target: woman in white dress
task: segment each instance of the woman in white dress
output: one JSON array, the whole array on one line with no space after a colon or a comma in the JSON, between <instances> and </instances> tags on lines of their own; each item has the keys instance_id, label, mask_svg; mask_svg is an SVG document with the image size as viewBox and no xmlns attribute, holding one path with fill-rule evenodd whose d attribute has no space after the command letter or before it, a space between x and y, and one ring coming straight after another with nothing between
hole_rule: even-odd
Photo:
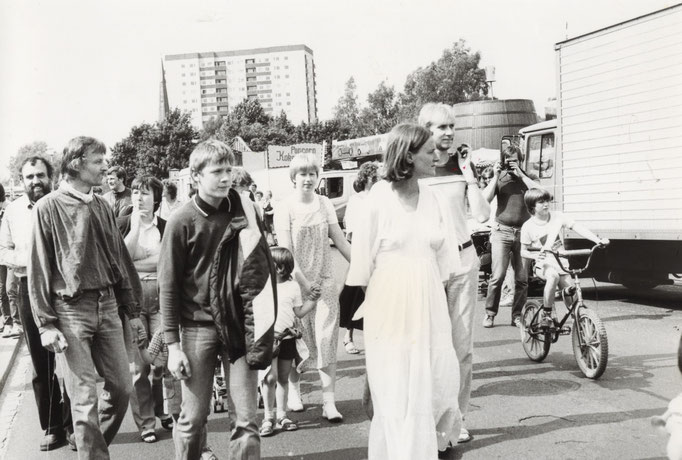
<instances>
[{"instance_id":1,"label":"woman in white dress","mask_svg":"<svg viewBox=\"0 0 682 460\"><path fill-rule=\"evenodd\" d=\"M365 301L355 316L364 316L364 332L368 378L374 410L369 436L369 460L433 459L451 443L456 444L460 432L461 416L458 406L459 374L458 362L452 342L451 329L444 286L452 269L453 256L444 233L443 217L433 192L418 183L418 179L434 175L438 155L428 130L415 124L400 124L391 131L384 160L384 179L374 186L367 199L366 214L354 231L350 269L346 283L350 285L367 286Z\"/></svg>"},{"instance_id":2,"label":"woman in white dress","mask_svg":"<svg viewBox=\"0 0 682 460\"><path fill-rule=\"evenodd\" d=\"M332 256L329 243L330 238L347 261L350 256L350 247L339 225L333 205L327 197L315 193L321 170L318 158L311 154L297 154L290 163L289 174L295 188L294 193L277 204L274 221L279 244L291 250L295 259L296 266L293 274L305 297L311 297L312 292L320 297L313 311L301 319L304 341L310 352L310 361L316 364L322 384L323 407L322 416L332 422L341 422L343 418L335 406L335 389L339 318L338 290L333 279ZM302 411L303 407L300 397L299 374L293 368L290 374L289 407L292 411Z\"/></svg>"}]
</instances>

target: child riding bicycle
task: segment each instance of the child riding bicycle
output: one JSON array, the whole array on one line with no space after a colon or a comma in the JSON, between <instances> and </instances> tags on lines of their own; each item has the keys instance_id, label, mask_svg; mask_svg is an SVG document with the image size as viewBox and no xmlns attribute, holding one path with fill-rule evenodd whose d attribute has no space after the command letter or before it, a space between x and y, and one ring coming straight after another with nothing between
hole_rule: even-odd
<instances>
[{"instance_id":1,"label":"child riding bicycle","mask_svg":"<svg viewBox=\"0 0 682 460\"><path fill-rule=\"evenodd\" d=\"M537 188L528 190L523 197L531 218L523 224L520 237L521 247L521 256L535 261L534 274L540 278L546 281L543 298L545 309L552 309L552 318L556 321L557 317L555 307L555 294L557 287L564 288L572 284L569 274L563 270L553 255L547 256L547 252L554 252L563 250L563 229L571 229L583 237L601 245L609 245L609 240L600 238L586 227L560 212L550 212L549 207L552 197L551 193L545 190ZM568 261L561 257L561 263L564 267L568 267ZM532 248L536 252L531 252Z\"/></svg>"}]
</instances>

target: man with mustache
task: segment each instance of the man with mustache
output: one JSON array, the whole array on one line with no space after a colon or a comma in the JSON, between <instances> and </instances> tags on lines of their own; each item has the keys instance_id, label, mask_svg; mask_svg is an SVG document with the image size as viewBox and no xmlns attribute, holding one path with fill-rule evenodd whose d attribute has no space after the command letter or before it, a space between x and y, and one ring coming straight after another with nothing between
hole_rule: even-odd
<instances>
[{"instance_id":1,"label":"man with mustache","mask_svg":"<svg viewBox=\"0 0 682 460\"><path fill-rule=\"evenodd\" d=\"M41 427L46 432L40 444L40 450L47 451L62 446L72 436L73 430L71 420L69 399L64 392L64 403L55 371L55 354L42 347L40 335L32 315L27 286L27 276L28 252L32 227L32 210L35 203L51 191L52 167L48 160L40 156L32 156L25 159L21 167L21 176L25 191L24 195L14 201L7 207L0 231L0 257L18 279L18 308L23 328L23 332L33 365L33 386Z\"/></svg>"}]
</instances>

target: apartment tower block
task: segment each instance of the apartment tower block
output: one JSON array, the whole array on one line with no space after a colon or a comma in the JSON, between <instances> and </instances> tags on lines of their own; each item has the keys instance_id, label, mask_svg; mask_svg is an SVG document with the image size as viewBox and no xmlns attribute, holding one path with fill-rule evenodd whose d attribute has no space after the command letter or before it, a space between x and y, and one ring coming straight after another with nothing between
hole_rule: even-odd
<instances>
[{"instance_id":1,"label":"apartment tower block","mask_svg":"<svg viewBox=\"0 0 682 460\"><path fill-rule=\"evenodd\" d=\"M311 123L317 121L317 107L313 51L305 45L292 45L232 51L223 51L167 55L163 58L168 98L170 107L188 111L192 114L192 122L198 128L213 117L225 116L238 104L246 99L257 99L269 115L277 116L283 110L294 125L302 122Z\"/></svg>"}]
</instances>

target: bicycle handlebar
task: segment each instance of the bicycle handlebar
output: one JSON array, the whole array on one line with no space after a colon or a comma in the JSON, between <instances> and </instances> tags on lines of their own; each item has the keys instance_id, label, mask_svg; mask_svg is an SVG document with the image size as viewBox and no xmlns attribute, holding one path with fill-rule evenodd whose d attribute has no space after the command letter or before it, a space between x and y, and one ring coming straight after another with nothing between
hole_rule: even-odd
<instances>
[{"instance_id":1,"label":"bicycle handlebar","mask_svg":"<svg viewBox=\"0 0 682 460\"><path fill-rule=\"evenodd\" d=\"M562 269L569 274L579 274L585 271L589 266L595 250L599 248L603 248L608 245L596 244L590 249L565 250L561 251L546 251L553 255ZM585 265L581 268L572 269L565 267L561 261L560 257L576 257L579 256L589 256ZM531 252L540 252L542 249L532 248L527 248Z\"/></svg>"}]
</instances>

